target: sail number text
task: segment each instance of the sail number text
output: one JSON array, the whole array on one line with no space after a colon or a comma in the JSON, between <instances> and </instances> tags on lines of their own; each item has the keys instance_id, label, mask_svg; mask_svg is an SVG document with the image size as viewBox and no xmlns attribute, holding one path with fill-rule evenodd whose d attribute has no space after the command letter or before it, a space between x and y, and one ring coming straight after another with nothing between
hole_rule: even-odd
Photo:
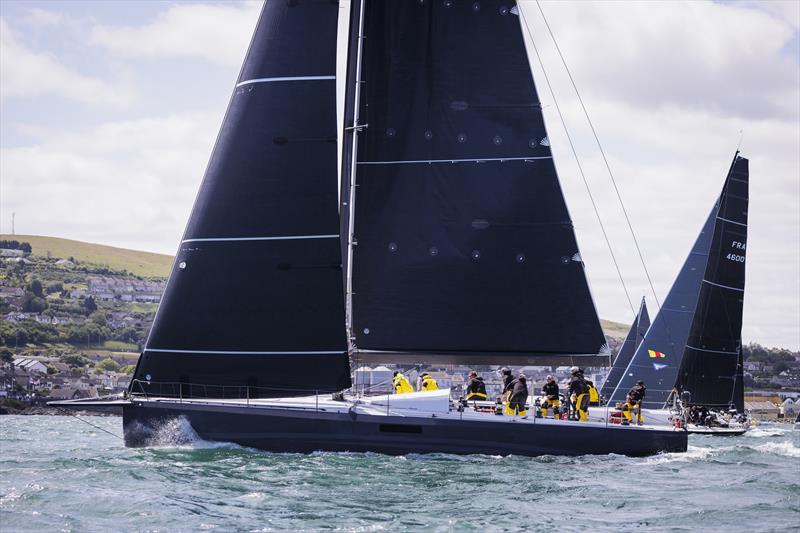
<instances>
[{"instance_id":1,"label":"sail number text","mask_svg":"<svg viewBox=\"0 0 800 533\"><path fill-rule=\"evenodd\" d=\"M733 252L727 254L726 259L737 262L745 263L745 255L741 255ZM731 248L737 251L741 250L743 253L746 249L746 244L738 241L731 241Z\"/></svg>"}]
</instances>

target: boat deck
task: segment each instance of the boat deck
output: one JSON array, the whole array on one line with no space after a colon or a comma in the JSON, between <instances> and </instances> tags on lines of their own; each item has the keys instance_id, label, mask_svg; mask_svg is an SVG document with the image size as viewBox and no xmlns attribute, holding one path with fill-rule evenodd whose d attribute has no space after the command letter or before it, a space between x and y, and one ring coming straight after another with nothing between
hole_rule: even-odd
<instances>
[{"instance_id":1,"label":"boat deck","mask_svg":"<svg viewBox=\"0 0 800 533\"><path fill-rule=\"evenodd\" d=\"M487 407L494 406L494 402L470 402L462 411L456 410L457 404L450 402L449 391L444 391L420 392L398 395L389 395L354 397L347 397L343 400L333 400L330 395L316 395L297 397L258 399L183 399L171 397L135 397L131 400L138 405L157 404L163 407L175 406L208 406L260 410L288 410L302 412L364 415L407 418L431 418L505 424L537 425L604 428L616 428L622 430L664 430L672 427L667 411L644 413L644 423L640 425L623 425L609 421L614 408L592 407L589 411L589 420L584 422L577 421L535 417L532 410L525 416L498 415L493 412L476 410L475 406Z\"/></svg>"}]
</instances>

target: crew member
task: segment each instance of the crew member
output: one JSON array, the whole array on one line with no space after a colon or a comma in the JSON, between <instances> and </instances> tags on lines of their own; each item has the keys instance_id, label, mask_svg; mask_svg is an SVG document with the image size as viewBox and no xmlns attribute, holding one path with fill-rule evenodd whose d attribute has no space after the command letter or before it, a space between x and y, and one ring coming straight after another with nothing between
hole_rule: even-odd
<instances>
[{"instance_id":1,"label":"crew member","mask_svg":"<svg viewBox=\"0 0 800 533\"><path fill-rule=\"evenodd\" d=\"M560 408L559 386L552 375L547 375L546 382L541 391L541 395L544 399L542 406L542 417L547 417L548 410L552 408L553 412L553 418L558 419Z\"/></svg>"},{"instance_id":2,"label":"crew member","mask_svg":"<svg viewBox=\"0 0 800 533\"><path fill-rule=\"evenodd\" d=\"M569 390L570 396L573 402L578 416L578 420L582 422L588 421L589 388L588 385L583 377L582 373L578 367L571 367L571 377L569 385Z\"/></svg>"},{"instance_id":3,"label":"crew member","mask_svg":"<svg viewBox=\"0 0 800 533\"><path fill-rule=\"evenodd\" d=\"M510 385L510 394L506 408L506 414L512 416L519 416L526 417L527 415L525 408L526 401L528 396L528 388L526 382L526 377L524 374L520 374Z\"/></svg>"},{"instance_id":4,"label":"crew member","mask_svg":"<svg viewBox=\"0 0 800 533\"><path fill-rule=\"evenodd\" d=\"M500 398L503 402L507 402L509 394L511 394L511 387L515 377L511 375L511 370L505 367L500 369L500 375L503 379L503 392L500 393Z\"/></svg>"},{"instance_id":5,"label":"crew member","mask_svg":"<svg viewBox=\"0 0 800 533\"><path fill-rule=\"evenodd\" d=\"M623 415L629 425L632 421L631 413L635 414L637 422L640 426L643 422L641 411L641 404L646 392L646 388L643 381L639 380L634 387L628 391L625 404L623 404L622 409Z\"/></svg>"},{"instance_id":6,"label":"crew member","mask_svg":"<svg viewBox=\"0 0 800 533\"><path fill-rule=\"evenodd\" d=\"M431 391L438 390L438 385L436 381L430 374L426 373L422 373L420 376L421 381L420 384L420 391Z\"/></svg>"},{"instance_id":7,"label":"crew member","mask_svg":"<svg viewBox=\"0 0 800 533\"><path fill-rule=\"evenodd\" d=\"M595 386L593 382L589 380L585 380L587 385L589 389L589 406L598 406L600 398L599 393Z\"/></svg>"},{"instance_id":8,"label":"crew member","mask_svg":"<svg viewBox=\"0 0 800 533\"><path fill-rule=\"evenodd\" d=\"M395 371L393 374L392 384L395 390L395 394L401 394L413 392L413 388L407 378L399 371Z\"/></svg>"},{"instance_id":9,"label":"crew member","mask_svg":"<svg viewBox=\"0 0 800 533\"><path fill-rule=\"evenodd\" d=\"M477 372L471 371L469 374L469 382L466 389L466 400L487 400L486 386L482 377L478 376Z\"/></svg>"}]
</instances>

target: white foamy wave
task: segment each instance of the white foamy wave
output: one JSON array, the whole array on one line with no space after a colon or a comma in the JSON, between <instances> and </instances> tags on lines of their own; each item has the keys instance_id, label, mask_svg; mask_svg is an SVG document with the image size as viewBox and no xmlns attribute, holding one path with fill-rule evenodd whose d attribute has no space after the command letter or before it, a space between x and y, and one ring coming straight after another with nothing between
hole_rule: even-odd
<instances>
[{"instance_id":1,"label":"white foamy wave","mask_svg":"<svg viewBox=\"0 0 800 533\"><path fill-rule=\"evenodd\" d=\"M767 428L757 427L750 430L745 434L748 437L758 438L769 437L782 436L788 432L786 431L791 431L791 429L771 427Z\"/></svg>"},{"instance_id":2,"label":"white foamy wave","mask_svg":"<svg viewBox=\"0 0 800 533\"><path fill-rule=\"evenodd\" d=\"M144 439L148 446L159 448L196 449L235 448L241 448L240 446L232 443L220 442L204 440L199 436L185 415L165 420L154 427L140 425L135 431L140 431L145 435Z\"/></svg>"},{"instance_id":3,"label":"white foamy wave","mask_svg":"<svg viewBox=\"0 0 800 533\"><path fill-rule=\"evenodd\" d=\"M677 462L688 462L706 459L718 452L732 449L732 447L720 448L712 448L689 446L686 452L663 453L649 457L644 460L643 464L656 465Z\"/></svg>"},{"instance_id":4,"label":"white foamy wave","mask_svg":"<svg viewBox=\"0 0 800 533\"><path fill-rule=\"evenodd\" d=\"M800 448L789 442L770 442L754 446L750 446L751 449L766 453L768 453L785 456L787 457L800 458Z\"/></svg>"}]
</instances>

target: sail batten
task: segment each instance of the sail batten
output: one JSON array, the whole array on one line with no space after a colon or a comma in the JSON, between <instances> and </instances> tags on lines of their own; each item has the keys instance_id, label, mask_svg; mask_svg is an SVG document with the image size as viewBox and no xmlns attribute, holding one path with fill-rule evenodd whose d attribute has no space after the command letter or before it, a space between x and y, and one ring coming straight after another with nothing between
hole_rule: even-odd
<instances>
[{"instance_id":1,"label":"sail batten","mask_svg":"<svg viewBox=\"0 0 800 533\"><path fill-rule=\"evenodd\" d=\"M542 156L536 157L522 156L520 157L490 157L474 158L450 159L407 160L383 161L359 161L356 165L379 165L402 164L419 164L442 163L460 163L464 162L477 163L485 162L523 161L532 161L548 159L552 159L552 156Z\"/></svg>"}]
</instances>

